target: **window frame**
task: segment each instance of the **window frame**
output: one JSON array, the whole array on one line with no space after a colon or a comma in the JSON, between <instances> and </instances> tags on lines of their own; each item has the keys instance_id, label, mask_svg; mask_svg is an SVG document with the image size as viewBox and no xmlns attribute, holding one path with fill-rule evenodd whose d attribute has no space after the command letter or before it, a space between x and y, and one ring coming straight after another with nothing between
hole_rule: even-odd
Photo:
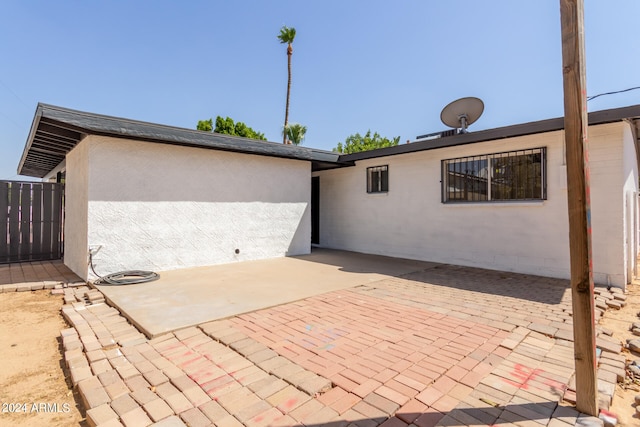
<instances>
[{"instance_id":1,"label":"window frame","mask_svg":"<svg viewBox=\"0 0 640 427\"><path fill-rule=\"evenodd\" d=\"M366 186L367 194L383 194L389 192L389 164L369 167L366 168ZM373 173L379 173L378 180L375 190L372 181ZM386 174L382 173L386 171ZM385 176L386 178L386 184L385 181Z\"/></svg>"},{"instance_id":2,"label":"window frame","mask_svg":"<svg viewBox=\"0 0 640 427\"><path fill-rule=\"evenodd\" d=\"M441 203L446 204L466 204L489 203L539 202L547 200L547 147L534 147L500 152L466 156L446 159L441 160ZM540 169L539 176L536 174L535 180L540 179L540 194L533 197L507 198L494 198L492 193L494 188L493 180L497 178L493 175L497 174L495 162L498 159L514 159L519 156L532 155L540 154ZM478 162L485 162L486 173L485 171L486 178L478 174L469 175L468 172L463 173L461 168L458 172L463 176L464 181L466 176L472 176L480 180L485 179L486 181L484 191L486 199L482 199L482 193L483 188L474 186L473 191L478 190L481 196L475 199L459 198L451 198L451 194L449 180L450 164L466 164L470 162L476 162L474 169L477 169ZM525 192L537 189L534 181L529 187L524 189Z\"/></svg>"}]
</instances>

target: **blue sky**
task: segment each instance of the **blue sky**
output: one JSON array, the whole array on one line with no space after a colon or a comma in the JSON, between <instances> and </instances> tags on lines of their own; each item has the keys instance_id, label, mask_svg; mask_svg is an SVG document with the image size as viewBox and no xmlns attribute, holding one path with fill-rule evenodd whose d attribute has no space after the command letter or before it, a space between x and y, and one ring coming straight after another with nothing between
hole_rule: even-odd
<instances>
[{"instance_id":1,"label":"blue sky","mask_svg":"<svg viewBox=\"0 0 640 427\"><path fill-rule=\"evenodd\" d=\"M370 129L388 137L400 136L402 142L423 134L447 129L440 121L440 110L453 99L476 95L485 102L485 113L469 130L478 130L562 116L563 110L559 0L339 1L118 1L38 1L4 0L0 7L0 179L18 179L16 172L38 101L80 110L194 129L198 120L228 116L266 134L270 141L281 141L286 91L286 47L275 38L283 25L295 27L290 121L307 125L306 146L330 150L349 135ZM585 0L585 22L588 95L639 86L640 0ZM588 102L590 111L640 104L640 90L606 96Z\"/></svg>"}]
</instances>

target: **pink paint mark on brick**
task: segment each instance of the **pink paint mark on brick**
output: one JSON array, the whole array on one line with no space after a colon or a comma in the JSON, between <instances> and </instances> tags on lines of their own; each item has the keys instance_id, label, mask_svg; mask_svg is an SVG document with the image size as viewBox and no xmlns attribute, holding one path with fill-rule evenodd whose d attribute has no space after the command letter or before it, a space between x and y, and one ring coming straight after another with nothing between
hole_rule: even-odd
<instances>
[{"instance_id":1,"label":"pink paint mark on brick","mask_svg":"<svg viewBox=\"0 0 640 427\"><path fill-rule=\"evenodd\" d=\"M179 364L179 367L184 368L195 362L199 362L203 359L199 357L197 358L185 361Z\"/></svg>"},{"instance_id":2,"label":"pink paint mark on brick","mask_svg":"<svg viewBox=\"0 0 640 427\"><path fill-rule=\"evenodd\" d=\"M169 351L174 350L182 346L182 344L181 342L177 342L177 343L172 344L162 348L161 352L164 353L171 352Z\"/></svg>"},{"instance_id":3,"label":"pink paint mark on brick","mask_svg":"<svg viewBox=\"0 0 640 427\"><path fill-rule=\"evenodd\" d=\"M285 409L289 409L293 407L294 407L298 400L295 398L291 398L284 403L283 406Z\"/></svg>"},{"instance_id":4,"label":"pink paint mark on brick","mask_svg":"<svg viewBox=\"0 0 640 427\"><path fill-rule=\"evenodd\" d=\"M528 383L533 380L544 371L539 369L534 369L524 366L520 364L516 364L514 370L510 374L518 380L514 381L504 378L503 379L506 383L525 390L529 387Z\"/></svg>"}]
</instances>

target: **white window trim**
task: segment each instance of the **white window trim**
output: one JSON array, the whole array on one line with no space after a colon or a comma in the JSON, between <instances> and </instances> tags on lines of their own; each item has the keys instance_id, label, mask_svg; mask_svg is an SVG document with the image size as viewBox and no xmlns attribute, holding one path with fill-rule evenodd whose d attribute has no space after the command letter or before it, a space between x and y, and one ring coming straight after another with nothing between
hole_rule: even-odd
<instances>
[{"instance_id":1,"label":"white window trim","mask_svg":"<svg viewBox=\"0 0 640 427\"><path fill-rule=\"evenodd\" d=\"M366 180L367 178L366 186L367 194L387 194L389 191L389 165L379 165L379 166L366 167ZM382 174L383 170L387 172L387 189L382 191ZM378 180L377 185L373 185L371 181L372 172L378 172Z\"/></svg>"}]
</instances>

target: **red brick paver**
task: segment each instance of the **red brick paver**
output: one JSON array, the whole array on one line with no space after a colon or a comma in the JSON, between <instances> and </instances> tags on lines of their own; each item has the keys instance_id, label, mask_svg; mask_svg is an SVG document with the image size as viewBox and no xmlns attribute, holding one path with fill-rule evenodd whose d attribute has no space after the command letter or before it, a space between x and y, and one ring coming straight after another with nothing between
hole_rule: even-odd
<instances>
[{"instance_id":1,"label":"red brick paver","mask_svg":"<svg viewBox=\"0 0 640 427\"><path fill-rule=\"evenodd\" d=\"M156 421L198 425L241 426L346 425L369 426L418 426L519 423L523 425L562 423L573 426L579 415L560 408L558 400L576 398L570 380L573 374L571 339L565 332L571 329L571 308L566 281L451 266L438 266L400 278L389 279L193 327L148 341L94 290L79 285L60 288L66 303L62 314L73 327L62 331L62 342L71 375L92 420L127 425L146 425ZM599 373L604 382L617 380L614 342L601 336L599 341L611 362ZM602 299L610 291L600 289Z\"/></svg>"}]
</instances>

